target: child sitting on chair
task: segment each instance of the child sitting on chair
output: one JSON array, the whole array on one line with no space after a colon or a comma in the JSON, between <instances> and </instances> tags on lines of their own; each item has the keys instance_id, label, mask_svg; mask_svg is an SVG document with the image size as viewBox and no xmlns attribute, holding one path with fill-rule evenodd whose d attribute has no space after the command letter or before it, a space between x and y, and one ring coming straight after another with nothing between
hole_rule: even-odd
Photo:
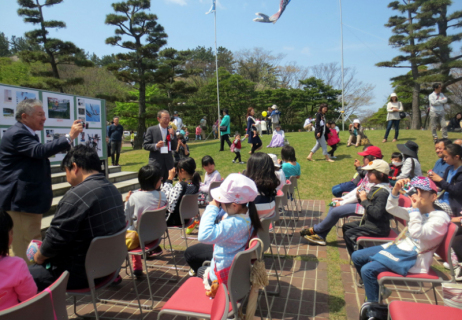
<instances>
[{"instance_id":1,"label":"child sitting on chair","mask_svg":"<svg viewBox=\"0 0 462 320\"><path fill-rule=\"evenodd\" d=\"M399 152L394 152L391 157L391 160L389 178L390 183L393 187L395 185L397 181L397 177L400 175L402 166L403 164L403 155Z\"/></svg>"},{"instance_id":2,"label":"child sitting on chair","mask_svg":"<svg viewBox=\"0 0 462 320\"><path fill-rule=\"evenodd\" d=\"M24 301L34 296L37 292L37 286L29 271L26 263L22 258L9 256L9 248L13 240L13 222L9 214L1 208L0 211L0 294L0 311L11 307L18 304L18 301Z\"/></svg>"},{"instance_id":3,"label":"child sitting on chair","mask_svg":"<svg viewBox=\"0 0 462 320\"><path fill-rule=\"evenodd\" d=\"M162 170L158 165L150 164L140 168L138 175L138 179L140 184L140 190L134 192L130 191L125 200L125 214L129 226L129 230L137 231L138 223L144 211L157 209L167 205L167 199L165 194L159 190L162 180ZM141 256L133 255L132 257L134 273L136 277L142 276L143 272L141 260ZM150 256L155 256L159 255L163 252L159 246L150 253Z\"/></svg>"},{"instance_id":4,"label":"child sitting on chair","mask_svg":"<svg viewBox=\"0 0 462 320\"><path fill-rule=\"evenodd\" d=\"M241 174L232 173L223 182L220 187L211 190L212 202L208 205L203 214L201 223L199 229L198 239L201 243L213 245L213 256L210 267L200 267L197 273L198 277L203 277L210 286L215 282L227 284L228 276L234 258L236 254L244 250L246 245L252 236L261 226L256 207L254 201L258 194L257 188L255 184L252 180Z\"/></svg>"}]
</instances>

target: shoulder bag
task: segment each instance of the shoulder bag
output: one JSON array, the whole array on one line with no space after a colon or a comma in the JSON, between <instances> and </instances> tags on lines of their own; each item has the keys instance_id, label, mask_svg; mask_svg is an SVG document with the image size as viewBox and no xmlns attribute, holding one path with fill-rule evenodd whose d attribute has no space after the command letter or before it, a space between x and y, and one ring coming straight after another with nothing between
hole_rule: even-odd
<instances>
[{"instance_id":1,"label":"shoulder bag","mask_svg":"<svg viewBox=\"0 0 462 320\"><path fill-rule=\"evenodd\" d=\"M404 111L400 111L402 112L399 112L399 117L402 119L406 118L407 115L406 114ZM400 105L402 108L402 104L400 101Z\"/></svg>"}]
</instances>

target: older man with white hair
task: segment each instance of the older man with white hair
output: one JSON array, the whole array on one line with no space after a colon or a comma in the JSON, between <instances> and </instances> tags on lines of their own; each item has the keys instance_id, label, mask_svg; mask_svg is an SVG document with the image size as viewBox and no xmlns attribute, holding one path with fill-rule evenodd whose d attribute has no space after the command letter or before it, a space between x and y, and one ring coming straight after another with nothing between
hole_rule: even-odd
<instances>
[{"instance_id":1,"label":"older man with white hair","mask_svg":"<svg viewBox=\"0 0 462 320\"><path fill-rule=\"evenodd\" d=\"M17 123L9 128L4 134L0 144L0 207L8 212L14 221L14 236L9 255L21 257L27 261L26 251L31 239L41 240L41 221L43 213L48 212L51 206L53 196L51 184L51 170L48 158L60 152L69 150L72 142L83 129L79 119L74 122L69 133L65 136L55 139L51 143L41 144L38 135L34 132L43 130L46 117L40 100L26 99L18 104L16 112Z\"/></svg>"}]
</instances>

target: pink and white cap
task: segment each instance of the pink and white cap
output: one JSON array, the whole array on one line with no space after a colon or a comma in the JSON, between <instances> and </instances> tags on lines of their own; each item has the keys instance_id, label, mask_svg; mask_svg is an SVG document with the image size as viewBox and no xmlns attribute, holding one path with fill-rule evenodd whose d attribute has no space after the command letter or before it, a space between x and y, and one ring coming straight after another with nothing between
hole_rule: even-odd
<instances>
[{"instance_id":1,"label":"pink and white cap","mask_svg":"<svg viewBox=\"0 0 462 320\"><path fill-rule=\"evenodd\" d=\"M258 195L258 191L255 182L242 174L232 173L225 179L219 187L211 190L210 193L213 199L221 203L226 203L247 204L245 203L253 202Z\"/></svg>"}]
</instances>

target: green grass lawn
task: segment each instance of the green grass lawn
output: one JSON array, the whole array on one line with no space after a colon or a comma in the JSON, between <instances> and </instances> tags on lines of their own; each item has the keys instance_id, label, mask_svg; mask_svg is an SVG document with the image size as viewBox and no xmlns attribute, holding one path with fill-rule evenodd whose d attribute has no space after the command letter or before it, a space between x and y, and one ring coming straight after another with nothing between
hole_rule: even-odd
<instances>
[{"instance_id":1,"label":"green grass lawn","mask_svg":"<svg viewBox=\"0 0 462 320\"><path fill-rule=\"evenodd\" d=\"M339 183L351 180L355 172L353 164L355 159L362 159L357 153L362 151L362 147L346 147L349 132L340 132L341 143L336 152L337 159L335 163L326 163L320 149L314 156L315 162L310 162L305 159L315 144L314 132L286 133L287 140L296 150L297 159L301 166L301 177L299 181L300 195L302 199L308 199L325 200L327 205L332 197L331 187ZM340 258L337 245L337 237L334 228L327 237L328 246L327 251L327 258L319 258L318 261L328 262L328 275L329 295L333 298L329 299L329 319L346 319L346 313L344 307L344 294L342 282L340 265L349 263ZM191 156L195 159L202 176L204 172L200 166L201 158L206 155L212 156L222 177L226 177L229 173L241 172L245 169L245 165L231 163L234 157L227 146L225 152L219 152L219 140L210 141L189 143ZM404 143L410 139L420 146L419 157L424 173L432 168L437 159L430 131L401 130L399 143ZM148 163L148 152L143 150L133 150L127 147L123 151L120 161L123 171L137 171L142 166ZM381 143L385 130L366 131L371 143L381 148L385 161L390 162L391 153L398 151L395 143ZM272 137L266 135L262 137L263 147L260 152L272 153L277 154L280 159L280 148L266 148ZM250 147L246 140L241 151L243 161L248 161ZM453 133L448 136L452 139L462 138L461 133ZM294 257L299 260L306 257ZM390 134L392 140L394 132Z\"/></svg>"},{"instance_id":2,"label":"green grass lawn","mask_svg":"<svg viewBox=\"0 0 462 320\"><path fill-rule=\"evenodd\" d=\"M336 153L337 158L335 163L328 163L323 160L322 149L314 155L315 162L310 162L305 159L315 143L314 133L310 132L285 133L291 146L295 147L297 159L301 166L301 177L299 181L300 190L302 199L320 199L328 201L331 197L331 187L336 184L351 180L355 171L353 165L354 159L362 159L357 153L362 151L362 147L346 147L348 132L340 132L341 142ZM226 145L224 152L219 152L219 140L213 140L202 142L189 142L191 155L196 161L199 171L204 174L200 164L203 156L210 155L215 159L216 169L220 172L222 177L234 172L241 172L245 169L245 165L231 163L235 156ZM398 143L404 143L408 140L412 140L420 146L419 157L424 172L432 168L437 158L434 151L434 147L430 131L401 130ZM133 150L125 146L120 161L123 171L138 171L140 167L148 163L149 152L142 150ZM380 147L386 161L390 163L390 157L393 152L398 151L394 142L382 143L384 130L366 131L372 144ZM271 136L263 135L263 147L259 152L274 153L280 157L280 148L266 148L270 141ZM244 140L241 151L242 160L246 162L249 157L250 145ZM451 133L449 138L462 138L461 133ZM395 133L391 131L391 136Z\"/></svg>"}]
</instances>

